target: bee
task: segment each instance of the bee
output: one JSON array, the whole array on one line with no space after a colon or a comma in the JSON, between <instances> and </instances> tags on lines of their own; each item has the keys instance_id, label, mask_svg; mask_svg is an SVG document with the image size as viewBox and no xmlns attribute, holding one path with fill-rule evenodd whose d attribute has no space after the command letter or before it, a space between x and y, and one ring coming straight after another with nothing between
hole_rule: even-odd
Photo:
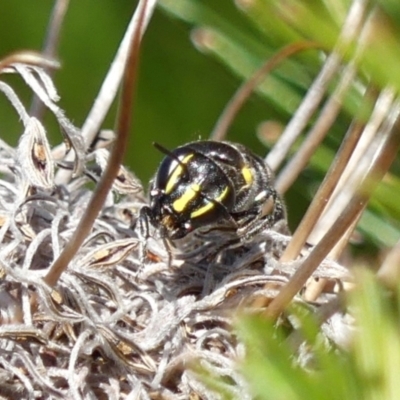
<instances>
[{"instance_id":1,"label":"bee","mask_svg":"<svg viewBox=\"0 0 400 400\"><path fill-rule=\"evenodd\" d=\"M173 246L183 238L192 237L193 232L198 237L214 241L216 237L227 237L222 246L218 246L218 252L223 248L236 247L249 241L262 231L273 226L280 221L286 221L286 212L283 202L274 188L273 174L262 158L252 152L241 144L225 141L204 140L187 143L170 152L158 144L154 145L166 155L162 161L150 185L149 196L150 204L141 208L139 218L140 231L145 240L149 237L149 225L153 226L162 238Z\"/></svg>"}]
</instances>

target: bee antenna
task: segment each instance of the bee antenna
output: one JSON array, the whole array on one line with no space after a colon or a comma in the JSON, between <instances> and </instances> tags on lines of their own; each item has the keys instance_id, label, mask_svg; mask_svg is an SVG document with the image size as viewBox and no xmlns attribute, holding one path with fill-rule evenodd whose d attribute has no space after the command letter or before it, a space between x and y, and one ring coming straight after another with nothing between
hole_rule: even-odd
<instances>
[{"instance_id":1,"label":"bee antenna","mask_svg":"<svg viewBox=\"0 0 400 400\"><path fill-rule=\"evenodd\" d=\"M155 148L162 153L168 156L174 160L182 167L185 174L187 174L188 173L187 166L186 164L182 163L180 159L172 152L160 144L156 142L154 142L152 143Z\"/></svg>"},{"instance_id":2,"label":"bee antenna","mask_svg":"<svg viewBox=\"0 0 400 400\"><path fill-rule=\"evenodd\" d=\"M169 150L160 144L156 142L153 142L152 144L157 150L166 155L169 156L174 159L178 162L180 162L180 160Z\"/></svg>"}]
</instances>

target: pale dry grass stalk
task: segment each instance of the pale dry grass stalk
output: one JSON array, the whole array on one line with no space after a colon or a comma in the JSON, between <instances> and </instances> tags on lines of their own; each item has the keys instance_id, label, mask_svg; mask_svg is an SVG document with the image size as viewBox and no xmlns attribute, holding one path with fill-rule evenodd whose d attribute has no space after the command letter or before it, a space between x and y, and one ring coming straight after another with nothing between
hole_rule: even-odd
<instances>
[{"instance_id":1,"label":"pale dry grass stalk","mask_svg":"<svg viewBox=\"0 0 400 400\"><path fill-rule=\"evenodd\" d=\"M373 189L388 170L396 155L400 142L400 132L398 128L400 107L396 104L389 115L387 123L377 142L369 151L367 160L373 161L363 178L358 177L357 184L354 195L337 219L332 223L326 233L311 251L290 281L272 301L268 307L266 313L267 317L277 318L287 306L296 294L303 288L306 283L307 279L311 277L313 272L328 255L341 238L346 234L348 230L359 217L361 212L365 208Z\"/></svg>"},{"instance_id":2,"label":"pale dry grass stalk","mask_svg":"<svg viewBox=\"0 0 400 400\"><path fill-rule=\"evenodd\" d=\"M345 48L356 39L362 28L368 2L364 0L355 0L352 4L345 21L342 30L338 43L338 51L334 50L327 58L319 74L309 89L301 104L296 111L294 115L276 144L266 157L266 161L273 171L277 171L279 167L298 137L309 122L321 102L330 82L334 76L340 69L342 59L340 49Z\"/></svg>"},{"instance_id":3,"label":"pale dry grass stalk","mask_svg":"<svg viewBox=\"0 0 400 400\"><path fill-rule=\"evenodd\" d=\"M292 239L283 254L281 260L286 262L296 258L305 244L308 237L327 205L330 197L334 190L340 177L348 162L363 131L365 124L357 118L350 126L333 162L320 187L314 197L314 201L312 202L302 220L293 235ZM366 97L367 102L370 94L368 90Z\"/></svg>"}]
</instances>

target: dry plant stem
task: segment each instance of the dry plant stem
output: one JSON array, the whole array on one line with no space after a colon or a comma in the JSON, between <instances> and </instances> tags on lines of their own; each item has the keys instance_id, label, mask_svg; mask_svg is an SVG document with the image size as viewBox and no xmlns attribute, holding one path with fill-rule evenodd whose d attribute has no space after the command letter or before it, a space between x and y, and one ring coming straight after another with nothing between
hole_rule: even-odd
<instances>
[{"instance_id":1,"label":"dry plant stem","mask_svg":"<svg viewBox=\"0 0 400 400\"><path fill-rule=\"evenodd\" d=\"M315 124L303 142L300 148L277 177L275 186L278 192L282 194L286 192L306 166L320 144L327 134L330 128L333 124L340 110L342 100L353 80L355 73L354 65L352 64L345 68L340 81L332 96L328 100Z\"/></svg>"},{"instance_id":2,"label":"dry plant stem","mask_svg":"<svg viewBox=\"0 0 400 400\"><path fill-rule=\"evenodd\" d=\"M81 133L85 142L86 148L91 144L102 124L116 96L118 89L126 63L128 49L132 39L133 33L136 32L138 21L138 10L141 8L138 6L130 22L124 37L122 41L97 97L82 127ZM144 19L141 28L140 35L142 36L149 22L158 0L148 0ZM56 184L62 184L67 183L70 179L71 175L71 171L60 169L56 176ZM53 150L53 156L59 158L64 154L66 149L64 143ZM72 161L73 156L72 154L67 157L67 161Z\"/></svg>"},{"instance_id":3,"label":"dry plant stem","mask_svg":"<svg viewBox=\"0 0 400 400\"><path fill-rule=\"evenodd\" d=\"M361 217L365 207L359 210L357 217L355 217L353 222L350 225L347 230L329 253L328 258L333 260L337 260L347 246L349 241L356 226L358 222ZM313 281L308 284L305 291L303 295L303 300L311 302L316 301L320 295L324 290L326 283L330 280L323 278L317 281Z\"/></svg>"},{"instance_id":4,"label":"dry plant stem","mask_svg":"<svg viewBox=\"0 0 400 400\"><path fill-rule=\"evenodd\" d=\"M272 70L278 66L281 62L295 54L302 51L321 47L320 45L314 42L309 42L305 41L288 45L275 54L238 89L223 111L210 135L210 139L215 140L223 140L226 136L228 130L237 114L256 87L265 79Z\"/></svg>"},{"instance_id":5,"label":"dry plant stem","mask_svg":"<svg viewBox=\"0 0 400 400\"><path fill-rule=\"evenodd\" d=\"M346 206L354 194L359 182L358 177L363 175L365 171L369 170L370 162L367 154L375 146L374 142L383 124L385 124L393 103L394 93L392 89L384 89L379 95L371 116L343 172L341 175L333 193L330 197L329 201L321 218L319 218L307 240L312 244L317 243L331 225Z\"/></svg>"},{"instance_id":6,"label":"dry plant stem","mask_svg":"<svg viewBox=\"0 0 400 400\"><path fill-rule=\"evenodd\" d=\"M13 64L18 63L46 68L59 68L59 63L53 59L46 57L39 53L32 51L23 51L17 52L11 54L0 60L0 72Z\"/></svg>"},{"instance_id":7,"label":"dry plant stem","mask_svg":"<svg viewBox=\"0 0 400 400\"><path fill-rule=\"evenodd\" d=\"M65 247L56 261L54 262L44 280L49 286L54 286L92 229L93 224L101 209L108 193L119 170L127 144L131 122L131 115L133 107L133 93L135 93L135 88L139 57L141 35L143 27L142 24L146 9L147 1L145 0L138 5L139 17L137 27L135 31L131 45L128 50L127 67L125 72L121 96L121 106L118 114L116 131L117 137L108 161L107 167L89 202L86 212L77 227L71 239Z\"/></svg>"},{"instance_id":8,"label":"dry plant stem","mask_svg":"<svg viewBox=\"0 0 400 400\"><path fill-rule=\"evenodd\" d=\"M304 99L278 141L271 150L266 158L267 164L275 171L277 170L289 151L291 147L308 123L321 101L329 83L334 75L340 67L341 57L335 50L328 57L320 73L311 86ZM337 48L345 46L355 40L361 29L364 18L367 5L367 1L363 0L355 0L350 8L339 39Z\"/></svg>"},{"instance_id":9,"label":"dry plant stem","mask_svg":"<svg viewBox=\"0 0 400 400\"><path fill-rule=\"evenodd\" d=\"M69 4L69 0L57 0L54 6L50 21L49 27L47 32L45 44L43 49L43 53L46 57L55 58L56 54L57 47L59 42L60 32L63 25L63 21ZM40 120L43 115L45 109L44 105L40 100L37 95L34 95L30 111L30 115L35 117ZM51 76L53 71L48 68L45 68L45 72Z\"/></svg>"},{"instance_id":10,"label":"dry plant stem","mask_svg":"<svg viewBox=\"0 0 400 400\"><path fill-rule=\"evenodd\" d=\"M364 209L363 209L359 211L358 215L354 217L354 222L350 225L345 233L332 249L329 254L328 257L333 260L338 260L347 246L359 221L362 216Z\"/></svg>"},{"instance_id":11,"label":"dry plant stem","mask_svg":"<svg viewBox=\"0 0 400 400\"><path fill-rule=\"evenodd\" d=\"M361 123L356 122L351 127L329 171L313 199L311 204L301 222L295 232L290 242L281 257L281 262L287 262L294 259L299 255L302 248L306 242L308 236L324 209L330 197L333 192L342 172L343 171L352 152L361 134L363 127Z\"/></svg>"},{"instance_id":12,"label":"dry plant stem","mask_svg":"<svg viewBox=\"0 0 400 400\"><path fill-rule=\"evenodd\" d=\"M375 105L373 112L358 144L341 176L340 180L336 189L336 193L341 192L344 187L348 186L347 183L348 179L352 177L362 158L370 147L372 142L380 127L385 121L389 111L395 99L395 93L391 88L386 88L380 93Z\"/></svg>"},{"instance_id":13,"label":"dry plant stem","mask_svg":"<svg viewBox=\"0 0 400 400\"><path fill-rule=\"evenodd\" d=\"M128 54L128 50L132 41L133 35L137 33L139 28L140 40L149 22L157 2L156 0L148 0L140 2L130 23L113 62L107 75L103 82L102 86L94 104L88 115L82 128L82 135L87 145L92 142L106 116L111 105L114 100L126 65ZM142 23L140 3L146 4L144 17Z\"/></svg>"},{"instance_id":14,"label":"dry plant stem","mask_svg":"<svg viewBox=\"0 0 400 400\"><path fill-rule=\"evenodd\" d=\"M365 124L356 119L351 125L325 178L314 197L312 202L301 222L295 232L288 246L285 250L281 258L281 262L287 262L296 258L299 254L306 241L308 236L327 204L329 199L333 192L341 175L347 164L361 135ZM365 98L370 96L369 90Z\"/></svg>"},{"instance_id":15,"label":"dry plant stem","mask_svg":"<svg viewBox=\"0 0 400 400\"><path fill-rule=\"evenodd\" d=\"M395 117L390 134L383 136L377 154L372 159L372 164L365 178L361 183L355 195L342 213L331 226L318 244L316 245L288 283L271 302L265 312L266 316L274 319L278 317L285 308L304 285L307 280L333 247L342 237L366 205L372 191L375 186L382 178L389 168L397 153L400 141L400 134L397 120L398 116L398 110L397 108L394 117Z\"/></svg>"}]
</instances>

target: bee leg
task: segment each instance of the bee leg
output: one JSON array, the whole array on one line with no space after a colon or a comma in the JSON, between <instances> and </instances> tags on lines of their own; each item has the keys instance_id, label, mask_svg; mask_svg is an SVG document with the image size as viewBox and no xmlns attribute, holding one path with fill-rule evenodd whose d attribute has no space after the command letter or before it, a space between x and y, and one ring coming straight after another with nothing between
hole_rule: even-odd
<instances>
[{"instance_id":1,"label":"bee leg","mask_svg":"<svg viewBox=\"0 0 400 400\"><path fill-rule=\"evenodd\" d=\"M286 220L287 216L286 213L286 209L285 205L283 201L279 195L275 190L271 190L271 195L274 202L273 211L271 215L271 226L272 226L277 222L282 220Z\"/></svg>"},{"instance_id":2,"label":"bee leg","mask_svg":"<svg viewBox=\"0 0 400 400\"><path fill-rule=\"evenodd\" d=\"M240 239L241 237L241 242L244 243L248 241L253 237L260 233L264 230L268 228L272 228L277 222L282 221L286 221L286 212L284 204L277 192L272 188L270 188L269 193L268 199L272 200L272 203L267 201L264 207L265 208L264 212L258 213L259 216L250 222L244 224L237 232Z\"/></svg>"},{"instance_id":3,"label":"bee leg","mask_svg":"<svg viewBox=\"0 0 400 400\"><path fill-rule=\"evenodd\" d=\"M227 241L214 249L213 254L217 257L222 251L239 247L249 242L253 238L266 229L271 229L278 221L286 221L286 212L284 204L276 191L271 188L269 197L273 200L273 209L271 213L264 215L261 214L258 218L254 218L254 216L258 214L258 212L251 213L243 216L241 220L237 221L239 227L237 230L237 237ZM252 214L253 218L250 218Z\"/></svg>"}]
</instances>

